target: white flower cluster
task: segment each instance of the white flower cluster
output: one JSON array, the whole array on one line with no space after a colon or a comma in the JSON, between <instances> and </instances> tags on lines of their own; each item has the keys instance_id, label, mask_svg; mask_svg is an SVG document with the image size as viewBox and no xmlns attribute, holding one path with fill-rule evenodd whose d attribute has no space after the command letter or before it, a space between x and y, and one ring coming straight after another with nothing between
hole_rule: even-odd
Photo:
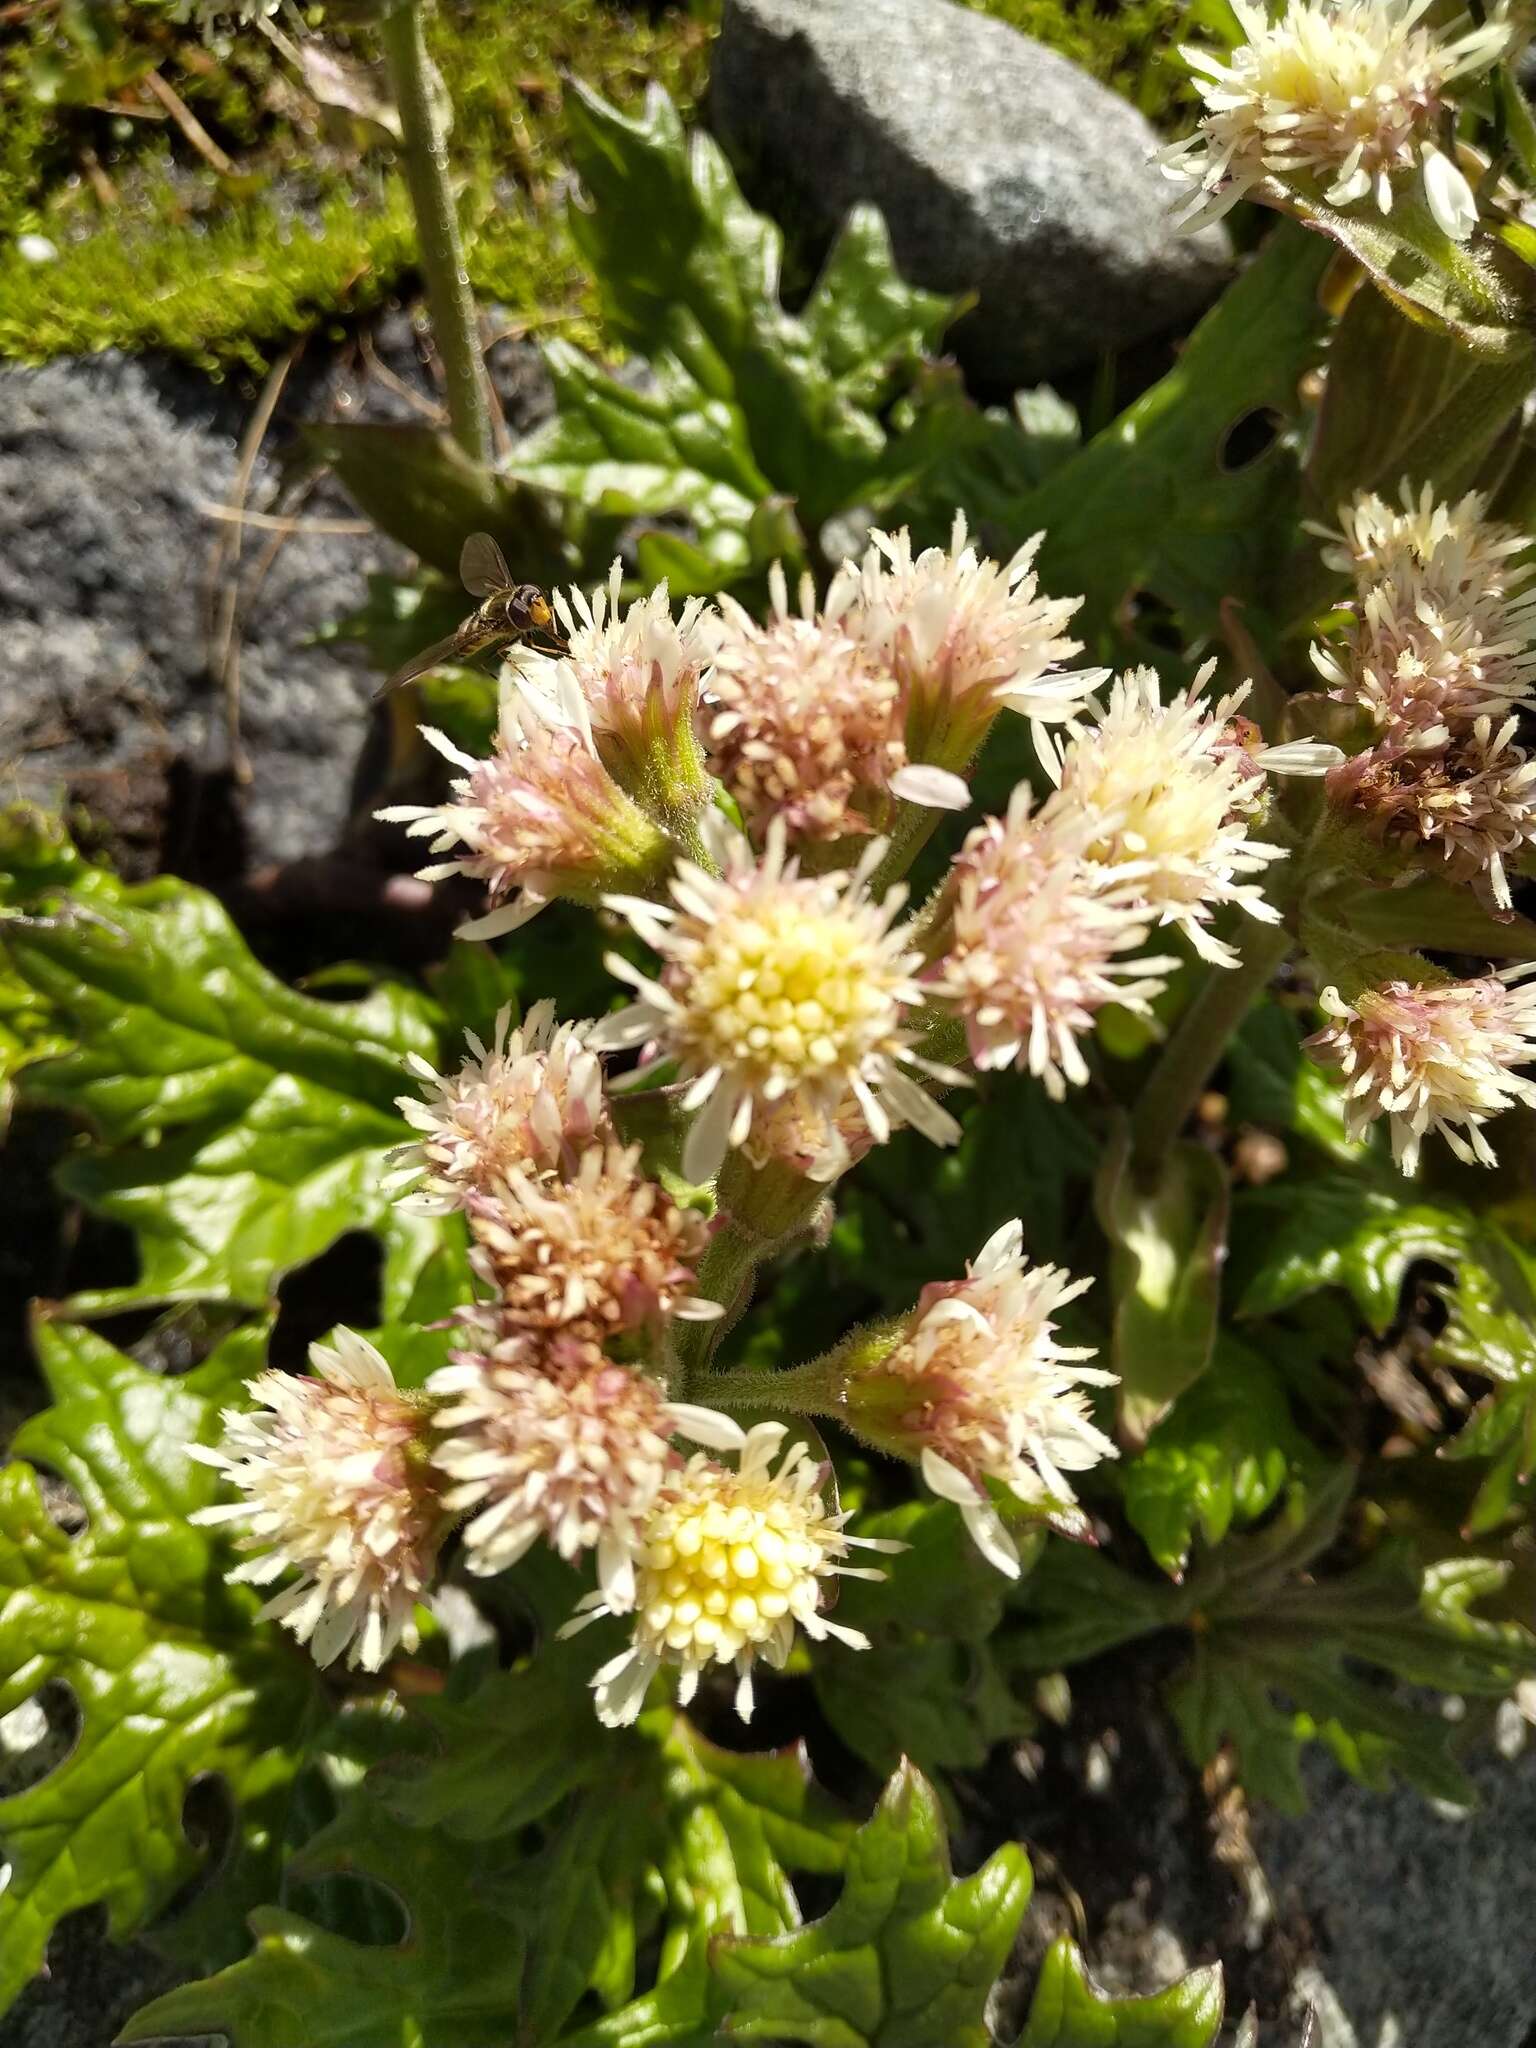
<instances>
[{"instance_id":1,"label":"white flower cluster","mask_svg":"<svg viewBox=\"0 0 1536 2048\"><path fill-rule=\"evenodd\" d=\"M456 1527L469 1571L497 1574L543 1541L569 1561L593 1553L597 1585L576 1620L629 1617L633 1641L594 1681L603 1718L632 1719L662 1664L681 1670L685 1695L711 1665L731 1668L745 1713L757 1660L782 1664L796 1632L863 1641L828 1616L828 1588L857 1548L807 1442L670 1397L665 1377L692 1324L724 1313L698 1281L715 1223L674 1178L653 1175L616 1114L603 1057L638 1053L624 1089L656 1086L684 1124L682 1180L708 1183L736 1151L753 1167L826 1182L903 1124L944 1145L959 1129L936 1095L967 1077L923 1049L944 1014L961 1023L975 1066L1028 1066L1055 1092L1087 1077L1082 1045L1106 1002L1144 1009L1174 961L1141 950L1160 925L1221 966L1237 957L1211 924L1223 910L1274 917L1257 880L1282 852L1250 832L1266 806L1268 769L1317 770L1317 749L1264 749L1233 696L1206 698L1210 666L1166 702L1150 671L1114 680L1063 670L1072 605L1037 591L1028 547L1003 566L980 557L957 520L950 549L914 550L907 534L877 535L818 602L775 577L766 625L731 604L671 611L664 589L626 608L617 587L556 598L569 649L512 667L490 758L458 754L449 802L395 813L491 899L470 935L495 935L560 893L625 919L656 964L609 956L636 999L595 1023L558 1022L549 1003L470 1040L463 1064L441 1076L419 1058L391 1183L407 1207L463 1219L476 1297L456 1311L450 1360L419 1392L398 1389L378 1352L348 1332L307 1379L264 1374L215 1455L241 1493L252 1580L298 1574L272 1608L318 1649L377 1669L405 1642L444 1535ZM903 1417L897 1438L1004 1571L1018 1562L989 1484L1073 1527L1072 1476L1113 1451L1089 1417L1085 1389L1108 1381L1055 1339L1056 1315L1082 1288L1054 1269L1028 1270L1016 1226L987 1245L966 1280L926 1293L880 1371ZM1002 708L1028 716L1056 790L1038 810L1026 790L972 833L935 904L909 919L880 827L916 819L903 805L961 802L976 749Z\"/></svg>"},{"instance_id":2,"label":"white flower cluster","mask_svg":"<svg viewBox=\"0 0 1536 2048\"><path fill-rule=\"evenodd\" d=\"M1275 18L1258 0L1231 0L1241 35L1232 49L1182 48L1205 106L1194 134L1162 151L1162 168L1189 195L1180 222L1189 227L1220 217L1245 196L1271 197L1277 188L1344 209L1366 199L1382 214L1390 214L1403 177L1417 174L1430 212L1444 234L1465 241L1477 223L1476 196L1454 156L1439 146L1456 89L1492 68L1509 48L1514 32L1502 6L1487 9L1488 18L1446 27L1426 20L1433 0L1288 0Z\"/></svg>"},{"instance_id":3,"label":"white flower cluster","mask_svg":"<svg viewBox=\"0 0 1536 2048\"><path fill-rule=\"evenodd\" d=\"M1314 647L1313 661L1336 699L1367 714L1372 742L1335 772L1329 790L1387 840L1440 855L1452 877L1467 881L1498 911L1511 908L1507 865L1536 842L1536 764L1519 741L1519 711L1536 700L1536 570L1529 540L1507 525L1487 520L1485 500L1471 493L1453 505L1439 505L1427 489L1417 496L1405 481L1400 511L1370 493L1344 507L1326 560L1355 578L1350 627L1338 644Z\"/></svg>"},{"instance_id":4,"label":"white flower cluster","mask_svg":"<svg viewBox=\"0 0 1536 2048\"><path fill-rule=\"evenodd\" d=\"M1439 856L1450 876L1466 883L1498 914L1512 911L1508 866L1536 846L1536 763L1519 741L1521 715L1536 702L1536 562L1529 537L1487 517L1487 503L1475 493L1447 505L1405 481L1396 507L1369 493L1343 507L1323 559L1355 582L1348 629L1336 644L1315 646L1312 659L1336 700L1355 709L1368 726L1369 742L1330 774L1329 796L1383 839L1406 851ZM1388 1117L1394 1157L1404 1172L1414 1172L1425 1133L1436 1130L1467 1163L1495 1163L1481 1126L1512 1103L1536 1100L1536 1085L1512 1072L1536 1059L1536 992L1515 985L1527 970L1513 969L1465 981L1394 979L1345 1001L1336 987L1321 994L1329 1024L1310 1042L1315 1057L1342 1071L1350 1132L1359 1138L1377 1117Z\"/></svg>"}]
</instances>

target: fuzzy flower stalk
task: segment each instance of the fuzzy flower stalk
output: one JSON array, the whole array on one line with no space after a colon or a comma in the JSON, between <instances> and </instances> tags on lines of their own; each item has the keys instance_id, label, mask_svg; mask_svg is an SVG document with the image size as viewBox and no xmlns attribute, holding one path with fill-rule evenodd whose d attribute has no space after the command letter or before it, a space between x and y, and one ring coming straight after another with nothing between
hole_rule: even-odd
<instances>
[{"instance_id":1,"label":"fuzzy flower stalk","mask_svg":"<svg viewBox=\"0 0 1536 2048\"><path fill-rule=\"evenodd\" d=\"M420 879L436 881L460 874L486 885L490 907L486 914L458 927L461 938L491 939L519 927L559 895L592 905L606 888L649 886L666 867L670 847L664 834L614 780L598 756L584 706L565 677L562 701L556 709L504 689L494 750L484 761L465 754L435 728L421 727L423 737L460 770L445 804L392 806L375 814L381 821L405 824L411 837L427 838L433 855L449 855L418 871Z\"/></svg>"},{"instance_id":2,"label":"fuzzy flower stalk","mask_svg":"<svg viewBox=\"0 0 1536 2048\"><path fill-rule=\"evenodd\" d=\"M588 1043L589 1024L556 1022L552 1001L533 1004L522 1024L514 1031L510 1004L498 1013L489 1047L473 1032L465 1033L470 1056L451 1074L439 1075L419 1054L408 1053L405 1062L422 1086L423 1097L401 1096L396 1104L418 1137L392 1154L391 1187L409 1190L400 1206L423 1213L449 1213L473 1194L486 1194L515 1173L541 1175L572 1171L593 1142L609 1142L614 1135L604 1096L601 1062Z\"/></svg>"},{"instance_id":3,"label":"fuzzy flower stalk","mask_svg":"<svg viewBox=\"0 0 1536 2048\"><path fill-rule=\"evenodd\" d=\"M1194 134L1161 152L1162 169L1188 194L1179 224L1191 227L1220 217L1245 196L1274 199L1276 187L1344 209L1364 199L1388 215L1406 180L1416 179L1437 226L1453 240L1467 240L1477 223L1476 199L1462 170L1438 144L1458 89L1492 68L1509 49L1513 31L1501 7L1491 7L1488 20L1442 27L1427 20L1433 0L1289 0L1275 19L1258 0L1231 0L1243 38L1230 50L1182 47L1205 107Z\"/></svg>"},{"instance_id":4,"label":"fuzzy flower stalk","mask_svg":"<svg viewBox=\"0 0 1536 2048\"><path fill-rule=\"evenodd\" d=\"M309 1352L314 1378L265 1371L248 1384L253 1408L225 1410L222 1447L189 1446L189 1455L217 1469L245 1499L199 1510L190 1518L199 1525L231 1525L248 1558L230 1574L234 1581L266 1587L292 1572L296 1577L261 1609L306 1643L322 1667L346 1651L350 1665L379 1671L398 1645L415 1648L414 1608L429 1586L445 1522L431 1477L426 1436L430 1403L397 1390L388 1361L366 1340L343 1327L333 1347L316 1343Z\"/></svg>"},{"instance_id":5,"label":"fuzzy flower stalk","mask_svg":"<svg viewBox=\"0 0 1536 2048\"><path fill-rule=\"evenodd\" d=\"M851 1102L874 1142L885 1142L894 1121L905 1121L938 1143L954 1142L959 1126L922 1088L918 1074L953 1082L957 1077L917 1055L905 1016L924 999L913 974L920 961L895 923L905 897L899 886L875 903L865 888L884 846L874 840L854 871L805 876L787 852L783 821L774 820L759 858L739 835L730 842L721 876L681 861L666 905L627 898L609 899L662 960L655 978L611 954L607 966L639 991L637 1003L598 1024L591 1042L600 1048L647 1047L646 1069L675 1061L685 1110L697 1112L684 1147L683 1172L695 1182L714 1177L728 1148L746 1147L780 1104L791 1102L806 1110L805 1129L820 1117L827 1152L812 1164L824 1177L847 1162L838 1122Z\"/></svg>"},{"instance_id":6,"label":"fuzzy flower stalk","mask_svg":"<svg viewBox=\"0 0 1536 2048\"><path fill-rule=\"evenodd\" d=\"M958 1504L969 1533L986 1560L1011 1578L1021 1570L1017 1545L993 1502L988 1485L996 1485L1034 1512L1080 1525L1071 1478L1118 1454L1091 1418L1089 1388L1116 1385L1116 1374L1089 1366L1093 1349L1061 1345L1056 1330L1060 1311L1092 1285L1054 1266L1032 1267L1022 1253L1022 1225L1016 1220L1001 1227L982 1247L962 1280L929 1285L882 1355L851 1370L842 1391L849 1425L879 1447L916 1459L931 1491Z\"/></svg>"},{"instance_id":7,"label":"fuzzy flower stalk","mask_svg":"<svg viewBox=\"0 0 1536 2048\"><path fill-rule=\"evenodd\" d=\"M1345 1002L1335 987L1323 990L1319 1003L1331 1022L1307 1043L1313 1057L1343 1074L1348 1134L1359 1141L1380 1116L1388 1118L1394 1160L1406 1175L1415 1172L1425 1134L1437 1131L1463 1163L1492 1166L1497 1159L1481 1128L1492 1117L1518 1103L1536 1103L1536 1082L1513 1071L1536 1061L1536 988L1515 985L1533 969L1523 965L1464 982L1419 985L1395 980Z\"/></svg>"},{"instance_id":8,"label":"fuzzy flower stalk","mask_svg":"<svg viewBox=\"0 0 1536 2048\"><path fill-rule=\"evenodd\" d=\"M593 1675L598 1717L606 1726L624 1726L638 1717L650 1682L665 1664L680 1670L679 1700L686 1705L711 1666L735 1669L737 1713L746 1721L754 1709L754 1668L760 1659L777 1669L788 1659L797 1626L816 1642L832 1637L855 1649L868 1648L867 1638L824 1612L831 1581L840 1576L882 1578L883 1572L847 1563L851 1549L890 1551L905 1547L885 1539L862 1539L846 1534L847 1515L828 1509L824 1495L828 1474L797 1441L773 1469L787 1431L784 1423L763 1422L746 1431L725 1417L695 1409L683 1432L738 1457L734 1469L705 1452L696 1453L665 1484L640 1528L633 1602L615 1601L601 1589L585 1597L564 1633L571 1634L602 1616L633 1612L633 1641Z\"/></svg>"}]
</instances>

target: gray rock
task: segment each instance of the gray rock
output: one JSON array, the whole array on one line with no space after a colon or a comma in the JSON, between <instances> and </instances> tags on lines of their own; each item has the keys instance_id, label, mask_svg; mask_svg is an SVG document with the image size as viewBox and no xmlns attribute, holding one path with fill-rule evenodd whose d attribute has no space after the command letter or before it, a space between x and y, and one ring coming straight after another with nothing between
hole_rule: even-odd
<instances>
[{"instance_id":1,"label":"gray rock","mask_svg":"<svg viewBox=\"0 0 1536 2048\"><path fill-rule=\"evenodd\" d=\"M1309 1924L1315 1955L1300 1989L1317 2004L1320 2048L1524 2048L1536 2035L1536 1893L1536 1749L1511 1762L1487 1753L1469 1766L1483 1803L1465 1818L1444 1818L1407 1788L1374 1794L1353 1783L1327 1758L1314 1751L1303 1764L1312 1807L1300 1820L1255 1810L1253 1840L1282 1919L1299 1911Z\"/></svg>"},{"instance_id":2,"label":"gray rock","mask_svg":"<svg viewBox=\"0 0 1536 2048\"><path fill-rule=\"evenodd\" d=\"M884 211L904 276L930 289L979 292L979 305L953 330L953 346L976 383L1007 391L1085 363L1182 321L1216 292L1230 252L1223 229L1180 238L1170 226L1170 188L1147 159L1158 138L1138 111L1066 60L1000 22L939 0L727 0L710 86L710 119L748 183L785 219L825 238L857 200L871 201Z\"/></svg>"},{"instance_id":3,"label":"gray rock","mask_svg":"<svg viewBox=\"0 0 1536 2048\"><path fill-rule=\"evenodd\" d=\"M166 810L227 766L221 697L209 673L208 570L215 527L202 508L232 495L240 417L228 397L188 374L106 356L0 372L0 726L0 750L11 789L49 801L66 790L104 815L117 835L144 843L146 866L176 855L156 838ZM372 681L357 651L310 644L317 631L362 603L367 571L402 557L374 538L297 532L282 546L249 610L242 652L242 736L254 773L226 826L249 862L289 860L330 846L345 818L351 774L366 724ZM273 536L252 528L242 550L247 571L262 557ZM305 508L333 515L348 509L334 497Z\"/></svg>"}]
</instances>

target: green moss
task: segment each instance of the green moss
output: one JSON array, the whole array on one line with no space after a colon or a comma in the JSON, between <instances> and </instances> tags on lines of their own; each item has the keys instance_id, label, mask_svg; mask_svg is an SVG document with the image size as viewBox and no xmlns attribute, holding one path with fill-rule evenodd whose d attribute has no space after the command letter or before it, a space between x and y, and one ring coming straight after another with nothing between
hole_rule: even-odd
<instances>
[{"instance_id":1,"label":"green moss","mask_svg":"<svg viewBox=\"0 0 1536 2048\"><path fill-rule=\"evenodd\" d=\"M208 368L240 363L259 370L295 334L378 301L409 273L412 247L402 183L383 151L361 159L287 117L295 97L268 43L252 31L213 53L154 0L104 13L83 1L37 14L30 44L17 43L0 61L0 86L18 115L0 125L0 356L31 360L110 347L167 349ZM456 108L455 159L463 179L471 274L478 291L537 325L585 334L584 281L554 196L562 154L561 73L576 73L625 98L656 77L688 103L702 84L709 26L685 6L635 14L604 0L445 0L429 19L432 48ZM238 177L220 180L165 123L115 121L84 102L93 93L109 97L156 65L237 165ZM62 252L54 264L27 265L7 245L25 228L45 232ZM297 187L305 196L300 222L280 221L273 208ZM94 158L113 190L104 201L80 172ZM371 55L366 36L354 36L357 56Z\"/></svg>"},{"instance_id":2,"label":"green moss","mask_svg":"<svg viewBox=\"0 0 1536 2048\"><path fill-rule=\"evenodd\" d=\"M1178 0L961 0L961 4L1003 20L1076 62L1096 78L1123 94L1156 122L1171 118L1187 94L1187 75L1177 59L1174 46L1188 26L1186 7Z\"/></svg>"},{"instance_id":3,"label":"green moss","mask_svg":"<svg viewBox=\"0 0 1536 2048\"><path fill-rule=\"evenodd\" d=\"M29 360L112 347L166 349L204 366L262 366L296 334L364 309L399 285L410 269L411 241L402 185L385 152L360 156L323 135L266 38L249 29L210 49L165 0L63 0L29 15L0 66L0 355ZM441 0L428 18L429 39L453 103L471 274L478 293L507 307L534 329L592 338L585 284L557 200L563 159L562 77L576 74L621 103L657 80L687 109L702 91L718 0L650 7L611 0ZM1175 100L1177 72L1167 61L1182 8L1163 0L969 0L1060 50L1158 116ZM116 119L99 108L156 66L237 164L238 177L219 180L169 123ZM62 252L53 264L27 266L9 246L25 228L45 232ZM273 203L304 191L303 223L280 220ZM371 55L365 31L351 32L356 56Z\"/></svg>"}]
</instances>

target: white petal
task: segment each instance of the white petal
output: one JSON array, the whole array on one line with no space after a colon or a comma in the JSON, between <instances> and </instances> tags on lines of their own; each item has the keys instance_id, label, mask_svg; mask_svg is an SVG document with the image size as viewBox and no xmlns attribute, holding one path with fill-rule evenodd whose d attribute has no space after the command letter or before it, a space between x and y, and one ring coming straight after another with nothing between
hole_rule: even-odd
<instances>
[{"instance_id":1,"label":"white petal","mask_svg":"<svg viewBox=\"0 0 1536 2048\"><path fill-rule=\"evenodd\" d=\"M930 764L908 764L890 777L889 788L898 798L922 806L946 810L964 810L972 799L969 786L961 776Z\"/></svg>"},{"instance_id":2,"label":"white petal","mask_svg":"<svg viewBox=\"0 0 1536 2048\"><path fill-rule=\"evenodd\" d=\"M1298 741L1261 749L1255 757L1259 766L1272 773L1303 776L1319 776L1327 773L1345 758L1340 747L1318 741Z\"/></svg>"},{"instance_id":3,"label":"white petal","mask_svg":"<svg viewBox=\"0 0 1536 2048\"><path fill-rule=\"evenodd\" d=\"M739 1451L747 1442L747 1432L731 1418L709 1408L687 1403L668 1403L664 1411L678 1433L711 1449L723 1451Z\"/></svg>"},{"instance_id":4,"label":"white petal","mask_svg":"<svg viewBox=\"0 0 1536 2048\"><path fill-rule=\"evenodd\" d=\"M973 1505L984 1498L969 1478L930 1447L925 1447L921 1454L920 1465L923 1478L931 1490L941 1498L957 1503L963 1507Z\"/></svg>"},{"instance_id":5,"label":"white petal","mask_svg":"<svg viewBox=\"0 0 1536 2048\"><path fill-rule=\"evenodd\" d=\"M1467 179L1450 159L1427 142L1422 148L1424 191L1431 213L1445 234L1454 240L1463 241L1469 238L1477 222L1476 200Z\"/></svg>"},{"instance_id":6,"label":"white petal","mask_svg":"<svg viewBox=\"0 0 1536 2048\"><path fill-rule=\"evenodd\" d=\"M1020 1562L1017 1546L990 1502L978 1501L962 1507L962 1517L969 1533L984 1558L1007 1577L1016 1578L1020 1577Z\"/></svg>"}]
</instances>

